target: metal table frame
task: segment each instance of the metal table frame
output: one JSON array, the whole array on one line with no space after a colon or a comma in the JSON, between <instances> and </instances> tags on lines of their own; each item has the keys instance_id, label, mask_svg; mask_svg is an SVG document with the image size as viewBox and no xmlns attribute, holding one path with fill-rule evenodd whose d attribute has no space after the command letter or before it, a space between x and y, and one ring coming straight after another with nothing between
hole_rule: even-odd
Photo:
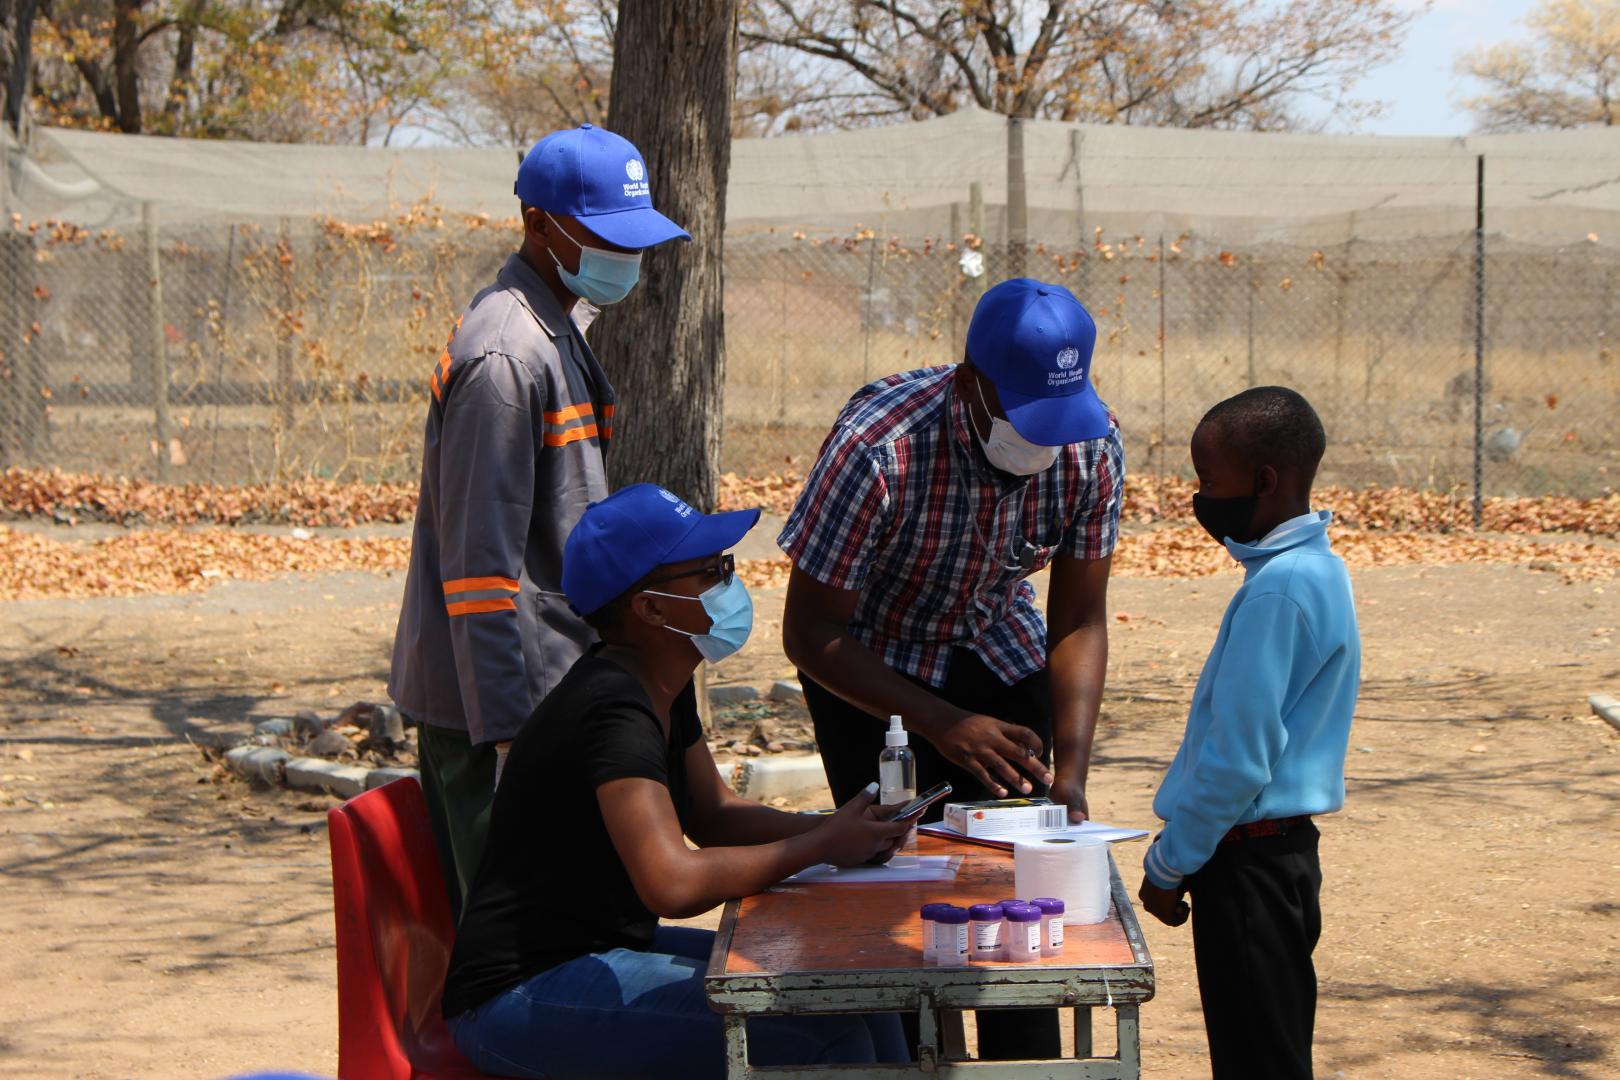
<instances>
[{"instance_id":1,"label":"metal table frame","mask_svg":"<svg viewBox=\"0 0 1620 1080\"><path fill-rule=\"evenodd\" d=\"M884 1078L915 1078L919 1072L952 1080L1138 1080L1140 1073L1138 1006L1155 995L1154 966L1119 872L1110 859L1113 914L1122 924L1134 959L1129 964L1061 966L1057 964L791 971L726 974L725 969L739 917L740 900L727 903L704 984L711 1007L725 1016L729 1080L761 1080L836 1076ZM921 1023L916 1063L904 1065L756 1067L748 1064L746 1018L754 1014L917 1012ZM960 1010L1035 1006L1073 1007L1076 1015L1076 1059L986 1062L966 1059ZM1096 1006L1111 1007L1116 1015L1117 1049L1112 1057L1092 1057L1090 1012Z\"/></svg>"}]
</instances>

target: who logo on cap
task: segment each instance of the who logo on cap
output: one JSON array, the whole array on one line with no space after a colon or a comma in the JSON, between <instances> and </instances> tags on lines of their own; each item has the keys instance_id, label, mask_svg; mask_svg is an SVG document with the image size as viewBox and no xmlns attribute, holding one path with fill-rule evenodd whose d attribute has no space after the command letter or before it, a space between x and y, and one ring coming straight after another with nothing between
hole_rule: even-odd
<instances>
[{"instance_id":1,"label":"who logo on cap","mask_svg":"<svg viewBox=\"0 0 1620 1080\"><path fill-rule=\"evenodd\" d=\"M621 248L641 250L675 238L690 240L690 234L653 208L645 163L639 151L621 136L586 123L578 128L555 132L542 139L523 157L513 189L522 203L554 214L575 217L597 236Z\"/></svg>"},{"instance_id":2,"label":"who logo on cap","mask_svg":"<svg viewBox=\"0 0 1620 1080\"><path fill-rule=\"evenodd\" d=\"M560 586L574 611L584 617L601 609L659 566L722 553L735 546L760 518L759 508L703 515L674 493L652 483L638 483L616 491L603 500L590 504L565 541Z\"/></svg>"},{"instance_id":3,"label":"who logo on cap","mask_svg":"<svg viewBox=\"0 0 1620 1080\"><path fill-rule=\"evenodd\" d=\"M994 386L1007 419L1020 436L1036 445L1059 446L1107 436L1109 428L1108 411L1088 379L1096 338L1095 322L1080 301L1064 286L1019 277L998 284L984 293L975 309L967 334L967 358Z\"/></svg>"}]
</instances>

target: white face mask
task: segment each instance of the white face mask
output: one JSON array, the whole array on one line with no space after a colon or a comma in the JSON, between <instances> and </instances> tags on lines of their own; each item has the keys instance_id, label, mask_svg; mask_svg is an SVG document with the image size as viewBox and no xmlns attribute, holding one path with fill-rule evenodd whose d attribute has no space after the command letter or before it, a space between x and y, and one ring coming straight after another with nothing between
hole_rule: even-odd
<instances>
[{"instance_id":1,"label":"white face mask","mask_svg":"<svg viewBox=\"0 0 1620 1080\"><path fill-rule=\"evenodd\" d=\"M994 467L1009 474L1019 476L1031 476L1045 471L1055 463L1061 447L1034 445L1019 435L1010 422L992 415L976 378L974 384L982 405L991 422L991 432L988 438L981 438L981 444L987 458Z\"/></svg>"}]
</instances>

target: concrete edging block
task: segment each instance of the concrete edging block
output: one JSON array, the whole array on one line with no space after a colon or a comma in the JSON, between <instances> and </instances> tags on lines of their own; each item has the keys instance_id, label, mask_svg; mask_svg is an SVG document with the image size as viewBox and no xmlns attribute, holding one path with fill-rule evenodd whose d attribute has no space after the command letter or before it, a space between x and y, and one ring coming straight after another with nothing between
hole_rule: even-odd
<instances>
[{"instance_id":1,"label":"concrete edging block","mask_svg":"<svg viewBox=\"0 0 1620 1080\"><path fill-rule=\"evenodd\" d=\"M732 786L738 794L759 801L767 801L774 798L794 798L820 794L830 799L822 760L819 754L743 759L737 763Z\"/></svg>"},{"instance_id":2,"label":"concrete edging block","mask_svg":"<svg viewBox=\"0 0 1620 1080\"><path fill-rule=\"evenodd\" d=\"M721 685L708 687L708 695L711 705L725 705L742 703L756 700L761 696L755 686L744 684Z\"/></svg>"},{"instance_id":3,"label":"concrete edging block","mask_svg":"<svg viewBox=\"0 0 1620 1080\"><path fill-rule=\"evenodd\" d=\"M279 785L285 781L285 767L292 756L281 750L270 747L255 745L241 745L227 751L225 757L228 767L237 774L253 779L258 779L270 784Z\"/></svg>"},{"instance_id":4,"label":"concrete edging block","mask_svg":"<svg viewBox=\"0 0 1620 1080\"><path fill-rule=\"evenodd\" d=\"M320 759L300 757L287 760L285 768L286 783L290 787L314 791L327 791L346 799L364 793L370 771L357 766L344 765Z\"/></svg>"},{"instance_id":5,"label":"concrete edging block","mask_svg":"<svg viewBox=\"0 0 1620 1080\"><path fill-rule=\"evenodd\" d=\"M1620 730L1620 698L1613 695L1590 695L1588 700L1594 714L1604 719L1616 730Z\"/></svg>"},{"instance_id":6,"label":"concrete edging block","mask_svg":"<svg viewBox=\"0 0 1620 1080\"><path fill-rule=\"evenodd\" d=\"M420 784L420 775L417 769L394 767L377 767L369 770L366 775L365 790L369 791L399 779L408 778L416 779Z\"/></svg>"},{"instance_id":7,"label":"concrete edging block","mask_svg":"<svg viewBox=\"0 0 1620 1080\"><path fill-rule=\"evenodd\" d=\"M805 700L802 686L796 681L778 680L773 683L768 694L770 699L781 702L803 705Z\"/></svg>"}]
</instances>

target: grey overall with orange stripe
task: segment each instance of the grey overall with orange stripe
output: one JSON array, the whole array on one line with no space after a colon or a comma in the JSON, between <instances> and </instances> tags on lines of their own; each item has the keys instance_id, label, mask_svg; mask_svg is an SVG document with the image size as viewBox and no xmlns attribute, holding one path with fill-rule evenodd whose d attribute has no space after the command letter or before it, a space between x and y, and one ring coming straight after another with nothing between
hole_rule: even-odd
<instances>
[{"instance_id":1,"label":"grey overall with orange stripe","mask_svg":"<svg viewBox=\"0 0 1620 1080\"><path fill-rule=\"evenodd\" d=\"M431 375L420 498L402 610L394 646L389 693L404 714L418 721L467 733L473 745L510 740L595 636L571 611L560 589L562 544L588 503L608 495L603 455L612 432L614 391L582 335L538 276L520 256L512 255L497 278L468 305Z\"/></svg>"}]
</instances>

